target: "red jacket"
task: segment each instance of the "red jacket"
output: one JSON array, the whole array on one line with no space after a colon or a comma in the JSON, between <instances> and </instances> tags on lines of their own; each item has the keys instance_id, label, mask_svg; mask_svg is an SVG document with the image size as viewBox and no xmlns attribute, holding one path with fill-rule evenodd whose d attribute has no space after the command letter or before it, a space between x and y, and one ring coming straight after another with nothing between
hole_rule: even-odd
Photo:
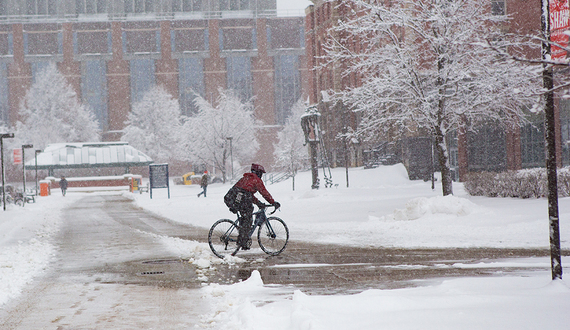
<instances>
[{"instance_id":1,"label":"red jacket","mask_svg":"<svg viewBox=\"0 0 570 330\"><path fill-rule=\"evenodd\" d=\"M239 188L240 188L252 193L252 195L258 192L271 204L275 203L275 202L270 193L266 189L263 182L256 174L252 173L245 173L243 177L234 185ZM253 201L256 205L260 201L253 195Z\"/></svg>"}]
</instances>

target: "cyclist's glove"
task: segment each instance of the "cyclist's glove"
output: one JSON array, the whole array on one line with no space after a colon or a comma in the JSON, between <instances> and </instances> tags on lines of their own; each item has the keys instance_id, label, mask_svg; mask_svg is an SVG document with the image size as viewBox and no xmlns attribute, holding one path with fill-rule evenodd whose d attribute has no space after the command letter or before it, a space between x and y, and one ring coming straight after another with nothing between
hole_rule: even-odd
<instances>
[{"instance_id":1,"label":"cyclist's glove","mask_svg":"<svg viewBox=\"0 0 570 330\"><path fill-rule=\"evenodd\" d=\"M278 202L274 202L272 205L274 206L276 210L280 208L281 204Z\"/></svg>"}]
</instances>

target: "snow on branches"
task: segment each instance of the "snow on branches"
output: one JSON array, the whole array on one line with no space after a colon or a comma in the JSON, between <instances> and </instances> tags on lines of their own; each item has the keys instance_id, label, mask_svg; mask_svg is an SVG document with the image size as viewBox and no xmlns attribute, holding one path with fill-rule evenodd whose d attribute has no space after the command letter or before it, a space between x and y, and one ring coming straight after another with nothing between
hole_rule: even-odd
<instances>
[{"instance_id":1,"label":"snow on branches","mask_svg":"<svg viewBox=\"0 0 570 330\"><path fill-rule=\"evenodd\" d=\"M241 164L251 161L259 147L255 132L256 121L254 117L252 102L242 102L239 96L232 90L219 90L219 96L215 105L211 104L199 95L195 99L195 103L199 109L197 114L187 119L183 127L183 134L185 143L184 150L190 161L199 164L211 165L221 171L225 181L228 172L227 163L233 158L234 163Z\"/></svg>"},{"instance_id":2,"label":"snow on branches","mask_svg":"<svg viewBox=\"0 0 570 330\"><path fill-rule=\"evenodd\" d=\"M304 144L304 134L301 125L301 116L305 114L306 106L302 100L298 100L292 107L290 116L287 119L283 128L278 134L278 141L274 146L274 154L276 161L276 166L290 174L294 177L299 169L307 168L309 160L307 148Z\"/></svg>"},{"instance_id":3,"label":"snow on branches","mask_svg":"<svg viewBox=\"0 0 570 330\"><path fill-rule=\"evenodd\" d=\"M520 125L525 122L524 106L531 103L534 73L525 65L503 57L487 47L481 47L488 39L501 40L501 25L507 17L491 15L489 3L476 0L463 0L457 1L437 0L391 1L389 6L380 1L348 0L342 3L338 9L351 13L330 31L331 38L327 45L326 65L342 65L344 75L355 73L362 77L363 84L338 92L337 99L351 106L356 111L363 112L358 134L364 139L367 135L396 128L401 131L410 132L426 131L434 137L442 170L444 195L452 193L449 159L444 137L452 130L476 129L477 125L491 121L499 125L508 126ZM361 41L355 48L355 40Z\"/></svg>"},{"instance_id":4,"label":"snow on branches","mask_svg":"<svg viewBox=\"0 0 570 330\"><path fill-rule=\"evenodd\" d=\"M129 115L121 140L126 141L135 148L142 151L148 155L156 162L169 162L170 160L183 158L181 150L180 137L182 125L181 120L180 107L178 101L171 96L163 87L158 85L153 87L143 95L142 100L133 104L132 111Z\"/></svg>"},{"instance_id":5,"label":"snow on branches","mask_svg":"<svg viewBox=\"0 0 570 330\"><path fill-rule=\"evenodd\" d=\"M66 142L80 142L99 141L99 129L95 118L89 108L81 103L72 87L58 70L55 63L51 63L43 70L38 73L35 81L27 92L20 105L19 113L22 120L16 123L16 136L13 142L17 145L24 143L32 143L36 149L44 149L49 143Z\"/></svg>"}]
</instances>

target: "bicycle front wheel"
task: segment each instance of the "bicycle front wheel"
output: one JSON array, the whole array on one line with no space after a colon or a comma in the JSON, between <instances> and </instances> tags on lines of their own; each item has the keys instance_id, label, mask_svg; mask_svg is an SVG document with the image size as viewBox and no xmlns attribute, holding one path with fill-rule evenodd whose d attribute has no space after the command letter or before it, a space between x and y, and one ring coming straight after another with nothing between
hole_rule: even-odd
<instances>
[{"instance_id":1,"label":"bicycle front wheel","mask_svg":"<svg viewBox=\"0 0 570 330\"><path fill-rule=\"evenodd\" d=\"M232 253L237 249L238 229L235 223L228 219L221 219L214 223L211 228L208 235L208 242L211 249L214 254L220 258L224 258Z\"/></svg>"},{"instance_id":2,"label":"bicycle front wheel","mask_svg":"<svg viewBox=\"0 0 570 330\"><path fill-rule=\"evenodd\" d=\"M270 255L275 256L281 253L286 247L288 242L289 236L289 232L287 227L284 221L279 218L275 217L270 217L258 228L258 243L262 250L266 253Z\"/></svg>"}]
</instances>

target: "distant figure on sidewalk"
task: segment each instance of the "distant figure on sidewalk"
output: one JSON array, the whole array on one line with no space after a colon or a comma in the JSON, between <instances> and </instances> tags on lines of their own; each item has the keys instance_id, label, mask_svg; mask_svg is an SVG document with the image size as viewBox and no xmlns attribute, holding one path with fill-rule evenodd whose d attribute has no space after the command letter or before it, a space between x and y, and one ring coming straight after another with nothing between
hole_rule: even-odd
<instances>
[{"instance_id":1,"label":"distant figure on sidewalk","mask_svg":"<svg viewBox=\"0 0 570 330\"><path fill-rule=\"evenodd\" d=\"M197 196L199 197L203 194L205 198L206 196L207 189L209 178L207 169L202 176L200 185L203 190L204 191L200 192Z\"/></svg>"},{"instance_id":2,"label":"distant figure on sidewalk","mask_svg":"<svg viewBox=\"0 0 570 330\"><path fill-rule=\"evenodd\" d=\"M66 191L68 186L68 181L64 178L66 177L62 176L60 181L59 184L62 191L62 195L64 196L66 195Z\"/></svg>"}]
</instances>

